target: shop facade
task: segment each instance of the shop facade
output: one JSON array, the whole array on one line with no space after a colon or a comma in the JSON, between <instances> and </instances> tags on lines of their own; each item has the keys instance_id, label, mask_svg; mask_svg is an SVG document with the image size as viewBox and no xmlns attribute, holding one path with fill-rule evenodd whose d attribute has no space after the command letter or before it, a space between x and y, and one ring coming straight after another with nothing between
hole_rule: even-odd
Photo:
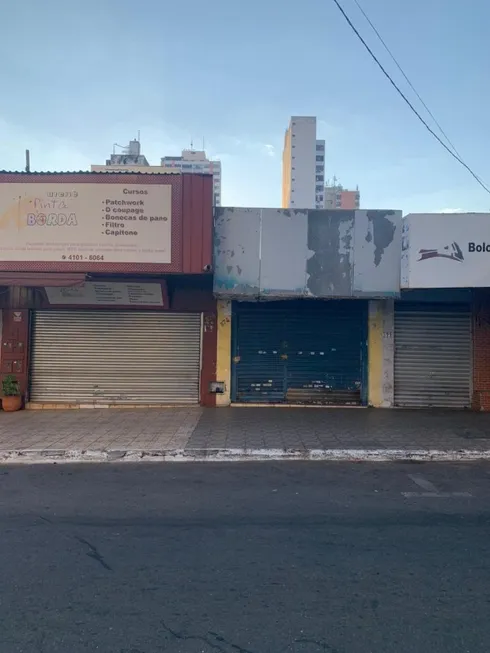
<instances>
[{"instance_id":1,"label":"shop facade","mask_svg":"<svg viewBox=\"0 0 490 653\"><path fill-rule=\"evenodd\" d=\"M367 352L366 348L367 326L367 301L338 300L309 302L293 301L233 303L232 361L231 400L238 403L282 403L313 405L362 405L366 403Z\"/></svg>"},{"instance_id":2,"label":"shop facade","mask_svg":"<svg viewBox=\"0 0 490 653\"><path fill-rule=\"evenodd\" d=\"M395 303L394 330L394 406L405 408L450 408L469 409L472 405L472 292L453 290L436 292L427 290L403 293L401 301ZM416 301L414 294L418 294L420 301Z\"/></svg>"},{"instance_id":3,"label":"shop facade","mask_svg":"<svg viewBox=\"0 0 490 653\"><path fill-rule=\"evenodd\" d=\"M435 407L486 410L490 408L489 394L490 386L490 354L488 334L488 289L490 285L490 268L488 264L490 233L490 214L410 214L403 219L401 270L402 301L395 307L394 406Z\"/></svg>"},{"instance_id":4,"label":"shop facade","mask_svg":"<svg viewBox=\"0 0 490 653\"><path fill-rule=\"evenodd\" d=\"M4 235L0 282L7 290L3 298L2 374L14 374L20 381L27 407L215 405L216 329L216 304L212 290L212 177L204 175L155 175L86 173L82 174L0 174L0 200ZM11 196L20 195L20 216L11 210Z\"/></svg>"},{"instance_id":5,"label":"shop facade","mask_svg":"<svg viewBox=\"0 0 490 653\"><path fill-rule=\"evenodd\" d=\"M377 366L367 350L370 337L370 304L398 296L401 231L401 213L394 211L296 211L268 209L219 209L215 223L215 265L214 292L218 299L218 331L217 378L224 390L217 398L218 405L242 404L339 405L357 406L370 404L370 388L381 383L381 376L370 374Z\"/></svg>"}]
</instances>

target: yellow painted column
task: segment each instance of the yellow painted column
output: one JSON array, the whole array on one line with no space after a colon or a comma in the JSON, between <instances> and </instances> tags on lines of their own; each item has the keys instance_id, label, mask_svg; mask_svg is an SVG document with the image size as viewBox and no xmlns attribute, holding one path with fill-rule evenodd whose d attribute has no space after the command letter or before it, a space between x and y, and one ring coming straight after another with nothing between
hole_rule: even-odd
<instances>
[{"instance_id":1,"label":"yellow painted column","mask_svg":"<svg viewBox=\"0 0 490 653\"><path fill-rule=\"evenodd\" d=\"M231 322L232 318L231 301L225 300L217 300L218 327L217 338L217 367L216 380L224 383L225 389L224 393L216 395L216 406L228 406L231 401L230 393L231 379Z\"/></svg>"},{"instance_id":2,"label":"yellow painted column","mask_svg":"<svg viewBox=\"0 0 490 653\"><path fill-rule=\"evenodd\" d=\"M382 353L382 309L378 300L369 300L368 323L368 405L376 407L380 407L382 399L381 394Z\"/></svg>"},{"instance_id":3,"label":"yellow painted column","mask_svg":"<svg viewBox=\"0 0 490 653\"><path fill-rule=\"evenodd\" d=\"M368 405L375 407L393 407L394 378L394 300L370 300L369 304L368 325Z\"/></svg>"}]
</instances>

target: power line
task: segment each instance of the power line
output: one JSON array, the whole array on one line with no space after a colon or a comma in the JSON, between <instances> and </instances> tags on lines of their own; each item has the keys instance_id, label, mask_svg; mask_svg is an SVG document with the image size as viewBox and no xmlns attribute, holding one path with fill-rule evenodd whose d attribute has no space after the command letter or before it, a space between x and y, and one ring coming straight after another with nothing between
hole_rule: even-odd
<instances>
[{"instance_id":1,"label":"power line","mask_svg":"<svg viewBox=\"0 0 490 653\"><path fill-rule=\"evenodd\" d=\"M353 0L360 11L373 30L387 52L408 84L428 113L448 143L456 154L462 159L461 155L456 148L439 123L410 80L377 29L361 5L358 0Z\"/></svg>"},{"instance_id":2,"label":"power line","mask_svg":"<svg viewBox=\"0 0 490 653\"><path fill-rule=\"evenodd\" d=\"M403 92L393 80L354 25L346 13L338 0L333 0L339 10L348 24L354 32L375 62L391 84L416 116L436 140L443 146L445 150L467 170L484 190L490 194L490 189L485 184L462 159L457 153L449 148L444 142L434 131L424 119Z\"/></svg>"}]
</instances>

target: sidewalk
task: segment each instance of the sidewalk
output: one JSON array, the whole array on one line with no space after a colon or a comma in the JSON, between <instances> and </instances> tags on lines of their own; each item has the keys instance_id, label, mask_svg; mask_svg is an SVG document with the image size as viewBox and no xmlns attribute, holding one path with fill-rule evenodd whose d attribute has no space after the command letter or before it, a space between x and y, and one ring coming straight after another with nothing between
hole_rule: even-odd
<instances>
[{"instance_id":1,"label":"sidewalk","mask_svg":"<svg viewBox=\"0 0 490 653\"><path fill-rule=\"evenodd\" d=\"M241 407L214 409L197 408L182 408L126 410L116 409L23 411L18 413L0 413L0 462L98 462L152 460L158 461L307 459L322 460L457 460L490 459L490 414L446 411L419 411L366 409L250 408Z\"/></svg>"}]
</instances>

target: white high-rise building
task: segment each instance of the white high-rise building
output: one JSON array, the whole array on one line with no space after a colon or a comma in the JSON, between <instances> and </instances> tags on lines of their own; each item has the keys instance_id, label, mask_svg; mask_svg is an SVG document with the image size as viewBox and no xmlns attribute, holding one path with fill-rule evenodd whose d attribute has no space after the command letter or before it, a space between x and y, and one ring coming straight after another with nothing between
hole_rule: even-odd
<instances>
[{"instance_id":1,"label":"white high-rise building","mask_svg":"<svg viewBox=\"0 0 490 653\"><path fill-rule=\"evenodd\" d=\"M317 139L317 132L316 117L304 116L292 116L285 137L283 155L282 204L282 208L316 208L320 209L324 207L325 163L325 141Z\"/></svg>"},{"instance_id":2,"label":"white high-rise building","mask_svg":"<svg viewBox=\"0 0 490 653\"><path fill-rule=\"evenodd\" d=\"M205 152L192 149L183 149L181 156L166 156L161 158L161 165L167 168L177 169L181 172L192 173L208 173L213 175L214 205L221 206L221 162L207 159Z\"/></svg>"}]
</instances>

